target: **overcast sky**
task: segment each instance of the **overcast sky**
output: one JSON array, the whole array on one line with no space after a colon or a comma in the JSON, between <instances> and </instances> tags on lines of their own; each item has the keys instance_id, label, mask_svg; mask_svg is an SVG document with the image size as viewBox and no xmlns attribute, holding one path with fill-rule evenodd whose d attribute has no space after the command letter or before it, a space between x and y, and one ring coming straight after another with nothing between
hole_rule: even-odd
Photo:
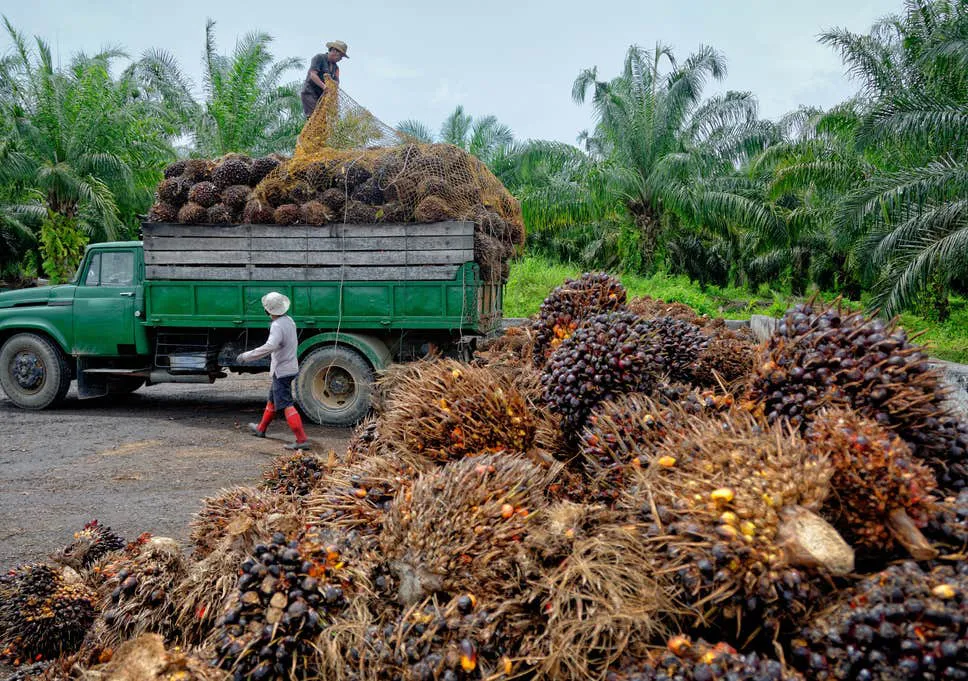
<instances>
[{"instance_id":1,"label":"overcast sky","mask_svg":"<svg viewBox=\"0 0 968 681\"><path fill-rule=\"evenodd\" d=\"M230 53L239 36L257 29L272 34L275 57L300 57L305 63L331 39L348 42L350 59L341 63L342 88L389 125L414 117L436 129L458 103L474 116L492 114L511 127L518 139L537 138L574 142L578 132L592 126L590 109L573 104L570 95L573 81L581 69L596 65L603 80L618 74L629 44L651 47L658 41L668 43L681 59L704 43L726 54L729 73L724 85L709 89L750 90L758 97L762 117L775 118L803 104L829 107L854 93L835 52L817 42L818 33L834 25L865 33L876 19L901 10L901 0L818 0L794 4L779 0L647 0L471 1L415 0L393 3L330 0L317 2L223 0L150 2L141 0L2 0L0 9L21 32L46 38L62 63L79 49L91 53L106 45L121 46L134 56L153 46L171 51L201 92L201 61L206 17L214 18L219 52ZM3 35L0 49L9 50L11 41ZM292 73L293 79L305 77L302 71Z\"/></svg>"}]
</instances>

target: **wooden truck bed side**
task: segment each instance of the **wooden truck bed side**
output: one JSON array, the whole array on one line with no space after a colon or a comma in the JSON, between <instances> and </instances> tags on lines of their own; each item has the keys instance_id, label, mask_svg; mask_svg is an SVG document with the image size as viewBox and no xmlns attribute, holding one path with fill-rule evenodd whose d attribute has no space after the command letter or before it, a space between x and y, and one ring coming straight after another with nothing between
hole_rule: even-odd
<instances>
[{"instance_id":1,"label":"wooden truck bed side","mask_svg":"<svg viewBox=\"0 0 968 681\"><path fill-rule=\"evenodd\" d=\"M469 222L447 222L435 224L291 226L261 225L212 226L147 223L143 227L146 276L146 322L153 326L260 328L266 324L260 297L270 290L281 291L292 299L291 315L301 328L387 329L442 329L484 334L494 330L501 322L502 284L482 282L474 257L474 224Z\"/></svg>"}]
</instances>

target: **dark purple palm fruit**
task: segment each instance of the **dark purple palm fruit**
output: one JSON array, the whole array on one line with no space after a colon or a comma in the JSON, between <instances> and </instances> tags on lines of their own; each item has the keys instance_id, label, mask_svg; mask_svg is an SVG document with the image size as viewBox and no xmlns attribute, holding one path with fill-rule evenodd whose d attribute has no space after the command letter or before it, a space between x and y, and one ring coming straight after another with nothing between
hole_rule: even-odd
<instances>
[{"instance_id":1,"label":"dark purple palm fruit","mask_svg":"<svg viewBox=\"0 0 968 681\"><path fill-rule=\"evenodd\" d=\"M179 177L184 174L186 167L186 160L180 160L172 163L165 167L164 172L164 177L167 179Z\"/></svg>"},{"instance_id":2,"label":"dark purple palm fruit","mask_svg":"<svg viewBox=\"0 0 968 681\"><path fill-rule=\"evenodd\" d=\"M215 186L219 191L223 190L233 185L248 184L250 177L250 171L249 166L243 159L236 157L229 157L224 160L215 167L211 174L211 179Z\"/></svg>"},{"instance_id":3,"label":"dark purple palm fruit","mask_svg":"<svg viewBox=\"0 0 968 681\"><path fill-rule=\"evenodd\" d=\"M895 565L868 577L839 596L831 606L807 623L790 645L792 664L811 678L820 681L882 679L968 679L968 564L962 561L954 566L937 567L929 572L912 562Z\"/></svg>"},{"instance_id":4,"label":"dark purple palm fruit","mask_svg":"<svg viewBox=\"0 0 968 681\"><path fill-rule=\"evenodd\" d=\"M218 200L218 193L213 182L204 181L194 184L189 191L189 201L196 203L205 208L209 208L215 204Z\"/></svg>"},{"instance_id":5,"label":"dark purple palm fruit","mask_svg":"<svg viewBox=\"0 0 968 681\"><path fill-rule=\"evenodd\" d=\"M248 178L246 182L241 182L238 184L247 184L254 188L257 185L274 170L278 167L279 161L274 158L268 157L260 157L253 160L250 169Z\"/></svg>"},{"instance_id":6,"label":"dark purple palm fruit","mask_svg":"<svg viewBox=\"0 0 968 681\"><path fill-rule=\"evenodd\" d=\"M625 288L616 278L605 273L584 273L577 279L569 279L552 291L542 303L535 326L536 338L534 346L534 357L536 364L542 364L555 349L578 328L585 319L595 315L619 309L624 306L627 295Z\"/></svg>"},{"instance_id":7,"label":"dark purple palm fruit","mask_svg":"<svg viewBox=\"0 0 968 681\"><path fill-rule=\"evenodd\" d=\"M914 454L933 466L941 488L956 491L968 484L968 427L955 418L946 402L948 393L941 372L933 366L923 347L911 342L904 330L894 323L810 301L797 305L786 314L771 337L759 347L747 396L754 409L772 422L785 417L803 429L822 407L847 406L898 435L914 449Z\"/></svg>"},{"instance_id":8,"label":"dark purple palm fruit","mask_svg":"<svg viewBox=\"0 0 968 681\"><path fill-rule=\"evenodd\" d=\"M576 438L586 423L594 408L603 402L631 392L650 393L655 388L658 377L666 368L659 334L647 321L628 312L616 311L592 317L569 336L552 352L543 369L541 378L545 400L562 418L562 430L566 437Z\"/></svg>"}]
</instances>

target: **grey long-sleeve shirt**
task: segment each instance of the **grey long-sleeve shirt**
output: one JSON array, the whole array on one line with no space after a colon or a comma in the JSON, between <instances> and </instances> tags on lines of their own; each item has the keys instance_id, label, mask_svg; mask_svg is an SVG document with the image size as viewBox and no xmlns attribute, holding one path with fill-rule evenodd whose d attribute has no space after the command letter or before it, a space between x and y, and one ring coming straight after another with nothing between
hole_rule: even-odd
<instances>
[{"instance_id":1,"label":"grey long-sleeve shirt","mask_svg":"<svg viewBox=\"0 0 968 681\"><path fill-rule=\"evenodd\" d=\"M245 361L254 361L271 354L270 375L274 377L287 377L298 373L297 348L298 343L295 323L287 314L272 321L267 342L262 346L241 354L239 358Z\"/></svg>"}]
</instances>

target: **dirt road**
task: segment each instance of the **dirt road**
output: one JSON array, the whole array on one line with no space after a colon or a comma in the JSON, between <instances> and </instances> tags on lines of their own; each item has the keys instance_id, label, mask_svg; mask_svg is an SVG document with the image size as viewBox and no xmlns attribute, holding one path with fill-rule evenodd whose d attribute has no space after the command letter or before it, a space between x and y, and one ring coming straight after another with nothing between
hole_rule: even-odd
<instances>
[{"instance_id":1,"label":"dirt road","mask_svg":"<svg viewBox=\"0 0 968 681\"><path fill-rule=\"evenodd\" d=\"M87 521L96 518L130 540L144 531L186 540L189 520L204 498L227 486L256 484L265 465L285 451L281 447L293 437L283 420L277 420L269 430L269 438L262 440L247 435L246 422L259 420L270 380L264 375L225 378L212 385L162 385L144 388L129 396L107 400L77 400L73 388L64 405L52 411L30 412L17 409L0 390L0 570L43 557L66 544ZM307 433L319 452L344 448L352 432L347 429L325 428L306 423Z\"/></svg>"}]
</instances>

